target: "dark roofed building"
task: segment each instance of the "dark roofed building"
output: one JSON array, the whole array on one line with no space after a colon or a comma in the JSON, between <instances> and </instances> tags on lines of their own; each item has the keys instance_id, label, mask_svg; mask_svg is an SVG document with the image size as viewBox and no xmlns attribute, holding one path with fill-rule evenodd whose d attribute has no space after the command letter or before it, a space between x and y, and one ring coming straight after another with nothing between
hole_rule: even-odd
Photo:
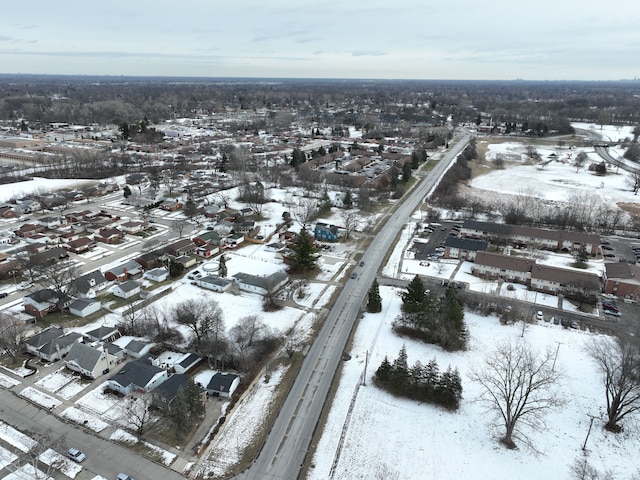
<instances>
[{"instance_id":1,"label":"dark roofed building","mask_svg":"<svg viewBox=\"0 0 640 480\"><path fill-rule=\"evenodd\" d=\"M605 293L636 300L640 300L640 266L635 265L624 262L614 262L610 263L605 263L605 279L604 291Z\"/></svg>"},{"instance_id":2,"label":"dark roofed building","mask_svg":"<svg viewBox=\"0 0 640 480\"><path fill-rule=\"evenodd\" d=\"M488 246L488 242L484 240L479 240L470 238L448 237L445 241L444 245L446 258L452 258L472 261L475 259L477 252L486 251Z\"/></svg>"}]
</instances>

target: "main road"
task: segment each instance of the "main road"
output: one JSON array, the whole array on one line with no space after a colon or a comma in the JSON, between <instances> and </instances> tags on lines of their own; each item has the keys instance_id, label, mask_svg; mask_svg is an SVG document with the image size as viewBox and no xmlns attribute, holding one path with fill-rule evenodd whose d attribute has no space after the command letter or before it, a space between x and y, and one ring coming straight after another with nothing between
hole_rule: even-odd
<instances>
[{"instance_id":1,"label":"main road","mask_svg":"<svg viewBox=\"0 0 640 480\"><path fill-rule=\"evenodd\" d=\"M347 280L303 362L299 373L282 407L259 455L250 468L237 478L265 480L298 478L332 383L347 342L367 292L383 260L403 227L410 219L411 215L438 182L454 160L470 141L471 136L465 135L456 143L410 193L389 217L366 251L363 256L364 265L358 269L356 278Z\"/></svg>"}]
</instances>

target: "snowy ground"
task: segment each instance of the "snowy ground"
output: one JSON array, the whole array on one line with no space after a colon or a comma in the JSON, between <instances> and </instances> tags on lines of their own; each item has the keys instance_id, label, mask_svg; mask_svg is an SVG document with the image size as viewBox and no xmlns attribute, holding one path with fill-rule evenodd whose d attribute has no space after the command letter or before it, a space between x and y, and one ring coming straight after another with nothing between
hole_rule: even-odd
<instances>
[{"instance_id":1,"label":"snowy ground","mask_svg":"<svg viewBox=\"0 0 640 480\"><path fill-rule=\"evenodd\" d=\"M558 349L557 369L563 373L560 390L566 404L546 417L546 428L539 432L528 431L535 450L522 445L512 452L500 446L496 439L500 433L482 404L476 401L480 393L479 387L470 381L468 375L484 354L503 338L521 342L521 325L501 326L496 317L484 317L467 313L466 319L470 332L470 349L464 353L447 353L436 347L396 336L391 330L391 322L400 310L400 301L393 288L382 288L384 311L379 314L366 314L355 335L351 361L345 363L337 394L315 456L310 478L319 480L372 478L457 480L463 478L484 478L511 480L515 478L557 479L571 477L570 468L575 459L583 457L582 445L586 436L591 416L597 417L587 445L586 457L591 465L601 471L610 469L616 473L616 478L629 478L639 468L633 459L640 446L640 425L634 421L625 422L625 432L617 437L602 430L605 399L599 375L583 349L594 335L546 323L527 327L523 339L541 351L547 348ZM372 385L371 377L385 356L394 359L403 344L406 345L410 365L419 359L423 364L436 357L442 371L451 365L459 369L463 382L463 401L459 412L451 413L430 405L393 397ZM361 386L366 351L369 355L366 386ZM355 394L355 403L349 408Z\"/></svg>"}]
</instances>

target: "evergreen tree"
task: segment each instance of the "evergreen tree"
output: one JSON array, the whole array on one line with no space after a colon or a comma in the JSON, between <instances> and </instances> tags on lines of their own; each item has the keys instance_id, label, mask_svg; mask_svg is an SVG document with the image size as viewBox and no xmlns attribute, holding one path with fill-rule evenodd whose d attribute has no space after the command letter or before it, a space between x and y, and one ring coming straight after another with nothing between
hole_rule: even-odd
<instances>
[{"instance_id":1,"label":"evergreen tree","mask_svg":"<svg viewBox=\"0 0 640 480\"><path fill-rule=\"evenodd\" d=\"M440 343L446 350L457 350L466 348L467 334L467 329L464 320L464 313L462 304L458 298L454 287L451 284L447 289L441 305L441 318L444 324L444 338L442 338Z\"/></svg>"},{"instance_id":2,"label":"evergreen tree","mask_svg":"<svg viewBox=\"0 0 640 480\"><path fill-rule=\"evenodd\" d=\"M132 192L129 186L130 185L125 185L123 189L123 194L124 198L127 198L132 195Z\"/></svg>"},{"instance_id":3,"label":"evergreen tree","mask_svg":"<svg viewBox=\"0 0 640 480\"><path fill-rule=\"evenodd\" d=\"M293 244L292 243L291 249L294 253L293 260L298 269L302 271L310 271L316 269L317 253L317 249L315 248L313 240L311 236L305 228L303 228Z\"/></svg>"},{"instance_id":4,"label":"evergreen tree","mask_svg":"<svg viewBox=\"0 0 640 480\"><path fill-rule=\"evenodd\" d=\"M228 273L226 263L226 257L224 254L220 256L219 260L218 275L221 277L226 277Z\"/></svg>"},{"instance_id":5,"label":"evergreen tree","mask_svg":"<svg viewBox=\"0 0 640 480\"><path fill-rule=\"evenodd\" d=\"M351 208L353 203L352 195L351 194L350 190L347 190L345 193L343 201L343 204L345 208Z\"/></svg>"},{"instance_id":6,"label":"evergreen tree","mask_svg":"<svg viewBox=\"0 0 640 480\"><path fill-rule=\"evenodd\" d=\"M382 306L381 297L379 291L379 285L376 278L374 279L369 290L368 295L368 300L366 308L369 313L378 313L382 310Z\"/></svg>"},{"instance_id":7,"label":"evergreen tree","mask_svg":"<svg viewBox=\"0 0 640 480\"><path fill-rule=\"evenodd\" d=\"M182 275L184 272L184 266L182 263L171 260L169 264L169 273L172 278L178 277Z\"/></svg>"},{"instance_id":8,"label":"evergreen tree","mask_svg":"<svg viewBox=\"0 0 640 480\"><path fill-rule=\"evenodd\" d=\"M382 363L378 368L376 372L376 380L382 385L387 385L390 380L392 376L393 370L387 356L385 356Z\"/></svg>"},{"instance_id":9,"label":"evergreen tree","mask_svg":"<svg viewBox=\"0 0 640 480\"><path fill-rule=\"evenodd\" d=\"M410 162L406 162L403 164L402 171L402 182L405 183L410 182L408 181L412 178L412 174L411 172L412 166Z\"/></svg>"},{"instance_id":10,"label":"evergreen tree","mask_svg":"<svg viewBox=\"0 0 640 480\"><path fill-rule=\"evenodd\" d=\"M318 149L318 154L322 156L325 156L327 153L326 149L322 146Z\"/></svg>"},{"instance_id":11,"label":"evergreen tree","mask_svg":"<svg viewBox=\"0 0 640 480\"><path fill-rule=\"evenodd\" d=\"M392 386L397 393L404 393L407 389L409 381L409 369L407 359L406 347L404 343L399 352L398 357L394 361L392 367Z\"/></svg>"},{"instance_id":12,"label":"evergreen tree","mask_svg":"<svg viewBox=\"0 0 640 480\"><path fill-rule=\"evenodd\" d=\"M424 284L417 274L407 286L407 291L403 293L402 298L403 303L402 310L407 313L416 313L423 309L426 297Z\"/></svg>"},{"instance_id":13,"label":"evergreen tree","mask_svg":"<svg viewBox=\"0 0 640 480\"><path fill-rule=\"evenodd\" d=\"M198 422L200 418L205 412L205 406L202 400L200 388L192 379L188 379L184 386L185 398L189 411L192 424Z\"/></svg>"},{"instance_id":14,"label":"evergreen tree","mask_svg":"<svg viewBox=\"0 0 640 480\"><path fill-rule=\"evenodd\" d=\"M180 388L177 393L176 396L171 405L171 414L174 424L176 437L181 440L185 434L188 433L191 427L191 416L189 410L189 405L185 397L184 388Z\"/></svg>"},{"instance_id":15,"label":"evergreen tree","mask_svg":"<svg viewBox=\"0 0 640 480\"><path fill-rule=\"evenodd\" d=\"M411 168L413 169L417 169L419 166L420 162L420 158L417 152L415 151L414 151L411 156Z\"/></svg>"},{"instance_id":16,"label":"evergreen tree","mask_svg":"<svg viewBox=\"0 0 640 480\"><path fill-rule=\"evenodd\" d=\"M321 214L326 214L330 212L332 207L332 203L330 197L329 197L327 189L325 188L321 199L318 208L318 213Z\"/></svg>"},{"instance_id":17,"label":"evergreen tree","mask_svg":"<svg viewBox=\"0 0 640 480\"><path fill-rule=\"evenodd\" d=\"M197 205L191 195L189 195L184 205L183 210L184 215L189 219L192 219L198 214L198 210Z\"/></svg>"}]
</instances>

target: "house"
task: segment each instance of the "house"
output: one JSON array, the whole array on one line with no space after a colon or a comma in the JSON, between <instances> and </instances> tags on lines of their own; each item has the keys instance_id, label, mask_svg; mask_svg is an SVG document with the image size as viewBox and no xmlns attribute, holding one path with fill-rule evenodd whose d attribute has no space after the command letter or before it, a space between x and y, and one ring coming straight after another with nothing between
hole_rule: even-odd
<instances>
[{"instance_id":1,"label":"house","mask_svg":"<svg viewBox=\"0 0 640 480\"><path fill-rule=\"evenodd\" d=\"M223 292L227 290L232 286L234 282L232 280L213 275L209 275L195 280L195 282L198 286L217 292Z\"/></svg>"},{"instance_id":2,"label":"house","mask_svg":"<svg viewBox=\"0 0 640 480\"><path fill-rule=\"evenodd\" d=\"M0 218L15 218L17 215L17 213L13 206L5 205L4 206L0 206Z\"/></svg>"},{"instance_id":3,"label":"house","mask_svg":"<svg viewBox=\"0 0 640 480\"><path fill-rule=\"evenodd\" d=\"M120 224L120 228L124 233L131 234L136 234L142 232L145 228L145 223L140 221L128 221Z\"/></svg>"},{"instance_id":4,"label":"house","mask_svg":"<svg viewBox=\"0 0 640 480\"><path fill-rule=\"evenodd\" d=\"M95 342L111 342L121 337L121 334L117 327L103 325L93 330L89 331L84 334L86 338L90 341Z\"/></svg>"},{"instance_id":5,"label":"house","mask_svg":"<svg viewBox=\"0 0 640 480\"><path fill-rule=\"evenodd\" d=\"M86 377L92 379L96 379L103 375L109 373L110 369L118 363L118 359L109 353L107 349L103 347L94 347L81 343L76 342L71 347L64 360L65 366L71 370L77 372Z\"/></svg>"},{"instance_id":6,"label":"house","mask_svg":"<svg viewBox=\"0 0 640 480\"><path fill-rule=\"evenodd\" d=\"M153 343L146 343L135 339L131 339L123 348L127 355L136 358L141 358L147 356L147 355L153 346Z\"/></svg>"},{"instance_id":7,"label":"house","mask_svg":"<svg viewBox=\"0 0 640 480\"><path fill-rule=\"evenodd\" d=\"M95 247L94 241L87 237L82 237L75 240L66 241L68 243L62 245L66 250L73 253L78 254L86 252Z\"/></svg>"},{"instance_id":8,"label":"house","mask_svg":"<svg viewBox=\"0 0 640 480\"><path fill-rule=\"evenodd\" d=\"M70 291L72 294L81 298L95 298L98 292L105 289L109 283L109 282L99 270L95 270L91 272L81 276L71 282Z\"/></svg>"},{"instance_id":9,"label":"house","mask_svg":"<svg viewBox=\"0 0 640 480\"><path fill-rule=\"evenodd\" d=\"M125 395L135 392L145 393L149 392L161 384L169 378L168 372L165 370L149 363L146 359L139 359L128 363L117 373L108 380L108 388Z\"/></svg>"},{"instance_id":10,"label":"house","mask_svg":"<svg viewBox=\"0 0 640 480\"><path fill-rule=\"evenodd\" d=\"M173 366L173 368L176 373L185 373L196 367L202 360L202 357L192 353L185 353Z\"/></svg>"},{"instance_id":11,"label":"house","mask_svg":"<svg viewBox=\"0 0 640 480\"><path fill-rule=\"evenodd\" d=\"M120 298L128 299L140 294L141 288L141 284L134 280L130 280L116 285L111 289L112 294Z\"/></svg>"},{"instance_id":12,"label":"house","mask_svg":"<svg viewBox=\"0 0 640 480\"><path fill-rule=\"evenodd\" d=\"M163 210L171 212L179 210L183 208L183 203L176 200L176 201L172 203L170 202L166 202L164 203L159 207Z\"/></svg>"},{"instance_id":13,"label":"house","mask_svg":"<svg viewBox=\"0 0 640 480\"><path fill-rule=\"evenodd\" d=\"M248 234L253 231L256 227L256 222L254 221L243 221L241 222L235 222L234 231L237 234Z\"/></svg>"},{"instance_id":14,"label":"house","mask_svg":"<svg viewBox=\"0 0 640 480\"><path fill-rule=\"evenodd\" d=\"M40 217L37 221L40 225L47 229L55 229L61 226L61 219L57 217L50 216L46 216L44 217Z\"/></svg>"},{"instance_id":15,"label":"house","mask_svg":"<svg viewBox=\"0 0 640 480\"><path fill-rule=\"evenodd\" d=\"M62 329L58 327L53 326L47 328L43 330L39 333L25 340L25 345L28 353L35 355L37 355L39 349L44 345L57 338L62 337L64 333Z\"/></svg>"},{"instance_id":16,"label":"house","mask_svg":"<svg viewBox=\"0 0 640 480\"><path fill-rule=\"evenodd\" d=\"M314 238L318 240L334 242L338 240L339 236L339 230L337 226L326 224L327 223L317 222L314 228Z\"/></svg>"},{"instance_id":17,"label":"house","mask_svg":"<svg viewBox=\"0 0 640 480\"><path fill-rule=\"evenodd\" d=\"M231 235L230 234L227 238L226 236L223 241L227 248L235 248L240 245L245 241L245 236L240 233L236 233Z\"/></svg>"},{"instance_id":18,"label":"house","mask_svg":"<svg viewBox=\"0 0 640 480\"><path fill-rule=\"evenodd\" d=\"M45 231L45 227L38 223L25 223L20 226L15 232L17 236L24 238L28 238Z\"/></svg>"},{"instance_id":19,"label":"house","mask_svg":"<svg viewBox=\"0 0 640 480\"><path fill-rule=\"evenodd\" d=\"M237 375L229 373L216 373L211 379L208 385L205 387L208 393L212 396L218 396L226 398L231 397L237 388L240 382L240 377Z\"/></svg>"},{"instance_id":20,"label":"house","mask_svg":"<svg viewBox=\"0 0 640 480\"><path fill-rule=\"evenodd\" d=\"M58 262L60 260L68 257L68 252L61 247L55 247L43 250L31 255L30 259L32 263L37 264L49 264Z\"/></svg>"},{"instance_id":21,"label":"house","mask_svg":"<svg viewBox=\"0 0 640 480\"><path fill-rule=\"evenodd\" d=\"M486 252L477 252L475 258L471 273L477 276L517 283L528 284L531 276L531 269L535 262L534 260L520 257L504 255Z\"/></svg>"},{"instance_id":22,"label":"house","mask_svg":"<svg viewBox=\"0 0 640 480\"><path fill-rule=\"evenodd\" d=\"M142 272L142 266L136 261L131 260L123 264L117 266L109 270L104 273L105 278L110 281L115 281L122 282L127 280L131 276L137 275Z\"/></svg>"},{"instance_id":23,"label":"house","mask_svg":"<svg viewBox=\"0 0 640 480\"><path fill-rule=\"evenodd\" d=\"M58 360L68 353L74 343L80 342L82 338L80 334L73 332L68 334L64 334L62 329L55 327L50 327L26 340L25 344L27 352L45 361L52 362Z\"/></svg>"},{"instance_id":24,"label":"house","mask_svg":"<svg viewBox=\"0 0 640 480\"><path fill-rule=\"evenodd\" d=\"M153 405L162 410L171 410L171 405L180 390L185 388L190 378L186 375L181 373L177 373L172 375L165 381L156 387L151 391L152 401ZM206 400L207 391L199 386L200 394L201 392L200 400L203 404Z\"/></svg>"},{"instance_id":25,"label":"house","mask_svg":"<svg viewBox=\"0 0 640 480\"><path fill-rule=\"evenodd\" d=\"M94 233L94 240L104 243L113 244L117 242L125 236L119 229L115 228L102 228L96 233Z\"/></svg>"},{"instance_id":26,"label":"house","mask_svg":"<svg viewBox=\"0 0 640 480\"><path fill-rule=\"evenodd\" d=\"M167 268L163 267L158 267L160 268L155 268L147 271L143 274L143 278L145 278L158 283L165 281L169 276L169 272Z\"/></svg>"},{"instance_id":27,"label":"house","mask_svg":"<svg viewBox=\"0 0 640 480\"><path fill-rule=\"evenodd\" d=\"M445 252L443 257L448 258L472 261L475 259L477 252L486 250L488 246L488 242L484 240L478 240L469 238L447 237L444 243Z\"/></svg>"},{"instance_id":28,"label":"house","mask_svg":"<svg viewBox=\"0 0 640 480\"><path fill-rule=\"evenodd\" d=\"M221 235L217 232L213 230L208 230L202 233L201 233L192 239L195 245L200 246L210 245L219 246L222 244L223 239Z\"/></svg>"},{"instance_id":29,"label":"house","mask_svg":"<svg viewBox=\"0 0 640 480\"><path fill-rule=\"evenodd\" d=\"M186 255L182 255L182 256L175 258L175 262L182 264L185 269L191 268L193 266L197 263L196 259L192 257Z\"/></svg>"},{"instance_id":30,"label":"house","mask_svg":"<svg viewBox=\"0 0 640 480\"><path fill-rule=\"evenodd\" d=\"M183 239L166 246L164 250L166 254L171 256L175 258L183 255L187 255L193 252L196 247L192 240L188 239Z\"/></svg>"},{"instance_id":31,"label":"house","mask_svg":"<svg viewBox=\"0 0 640 480\"><path fill-rule=\"evenodd\" d=\"M161 250L157 250L150 252L146 253L135 259L135 261L139 264L146 270L150 270L154 268L160 267L164 265L165 253Z\"/></svg>"},{"instance_id":32,"label":"house","mask_svg":"<svg viewBox=\"0 0 640 480\"><path fill-rule=\"evenodd\" d=\"M70 303L68 308L70 313L77 316L84 318L90 315L99 311L102 307L101 302L92 298L79 298Z\"/></svg>"},{"instance_id":33,"label":"house","mask_svg":"<svg viewBox=\"0 0 640 480\"><path fill-rule=\"evenodd\" d=\"M25 312L37 318L41 318L54 311L58 310L59 301L60 299L58 293L51 289L42 289L23 297L23 300Z\"/></svg>"},{"instance_id":34,"label":"house","mask_svg":"<svg viewBox=\"0 0 640 480\"><path fill-rule=\"evenodd\" d=\"M264 276L255 275L239 272L232 276L241 290L257 293L263 295L268 294L272 294L287 283L289 279L288 275L283 272L276 272L270 275Z\"/></svg>"},{"instance_id":35,"label":"house","mask_svg":"<svg viewBox=\"0 0 640 480\"><path fill-rule=\"evenodd\" d=\"M133 173L126 175L125 180L125 181L127 185L137 185L142 183L146 181L148 179L147 178L146 174L142 173Z\"/></svg>"},{"instance_id":36,"label":"house","mask_svg":"<svg viewBox=\"0 0 640 480\"><path fill-rule=\"evenodd\" d=\"M555 294L562 293L569 298L577 296L592 296L601 290L601 284L600 279L597 275L593 273L575 269L568 269L544 265L536 265L532 268L531 275L531 281L530 285L531 289L541 292Z\"/></svg>"},{"instance_id":37,"label":"house","mask_svg":"<svg viewBox=\"0 0 640 480\"><path fill-rule=\"evenodd\" d=\"M209 258L219 253L219 247L211 244L207 244L196 248L195 254L199 256L205 258Z\"/></svg>"},{"instance_id":38,"label":"house","mask_svg":"<svg viewBox=\"0 0 640 480\"><path fill-rule=\"evenodd\" d=\"M615 295L619 297L628 298L636 300L640 299L640 266L635 265L624 262L617 262L613 263L605 263L605 269L604 274L605 278L604 293Z\"/></svg>"}]
</instances>

